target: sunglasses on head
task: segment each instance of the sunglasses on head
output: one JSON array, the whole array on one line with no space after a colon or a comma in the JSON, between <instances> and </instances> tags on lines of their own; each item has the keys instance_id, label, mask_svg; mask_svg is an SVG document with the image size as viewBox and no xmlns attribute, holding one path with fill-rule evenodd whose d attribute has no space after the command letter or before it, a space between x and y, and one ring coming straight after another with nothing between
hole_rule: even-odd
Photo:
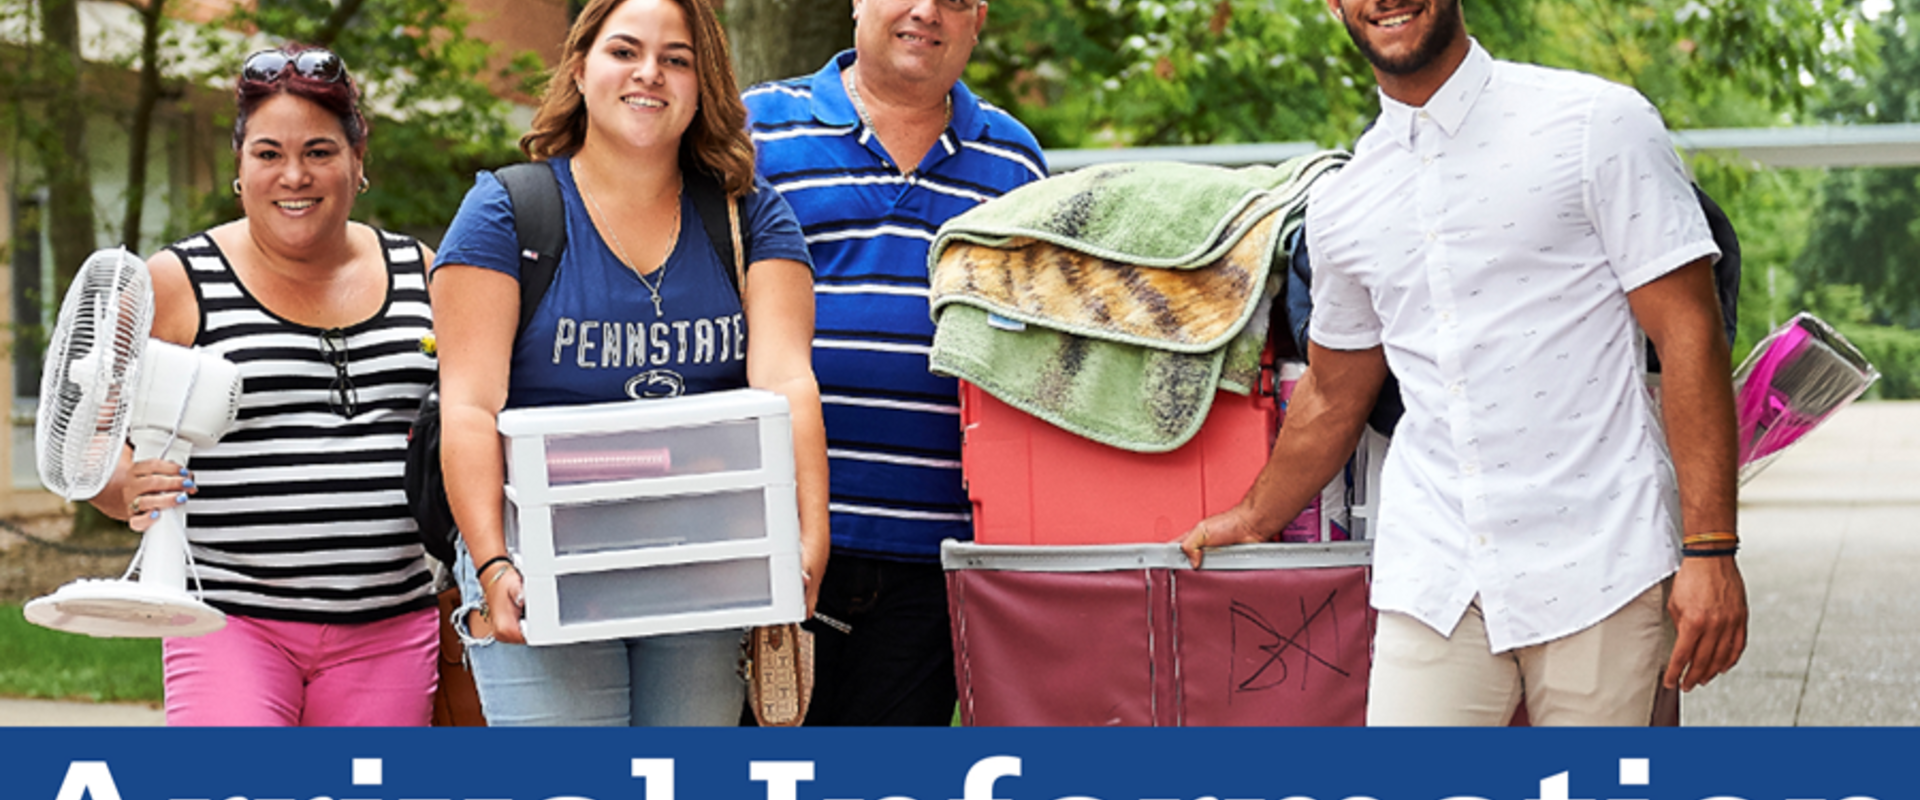
<instances>
[{"instance_id":1,"label":"sunglasses on head","mask_svg":"<svg viewBox=\"0 0 1920 800\"><path fill-rule=\"evenodd\" d=\"M289 69L306 79L332 83L342 81L346 71L342 60L333 52L323 49L311 49L292 54L277 49L256 52L245 60L241 77L247 81L270 83L285 77Z\"/></svg>"}]
</instances>

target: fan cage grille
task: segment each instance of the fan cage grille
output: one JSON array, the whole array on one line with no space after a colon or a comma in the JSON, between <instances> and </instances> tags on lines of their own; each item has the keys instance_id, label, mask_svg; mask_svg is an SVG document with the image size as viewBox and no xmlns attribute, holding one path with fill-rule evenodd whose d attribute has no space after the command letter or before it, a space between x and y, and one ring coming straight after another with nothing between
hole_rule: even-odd
<instances>
[{"instance_id":1,"label":"fan cage grille","mask_svg":"<svg viewBox=\"0 0 1920 800\"><path fill-rule=\"evenodd\" d=\"M144 264L125 249L95 253L81 268L66 296L48 349L37 424L38 465L42 482L52 491L71 500L90 499L104 487L118 463L124 447L138 380L139 359L152 328L153 302L150 278Z\"/></svg>"}]
</instances>

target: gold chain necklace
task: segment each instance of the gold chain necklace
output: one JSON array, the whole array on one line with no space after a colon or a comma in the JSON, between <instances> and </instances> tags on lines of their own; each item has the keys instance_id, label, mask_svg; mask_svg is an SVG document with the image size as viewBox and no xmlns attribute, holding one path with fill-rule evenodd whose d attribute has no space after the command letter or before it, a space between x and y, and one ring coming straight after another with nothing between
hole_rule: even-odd
<instances>
[{"instance_id":1,"label":"gold chain necklace","mask_svg":"<svg viewBox=\"0 0 1920 800\"><path fill-rule=\"evenodd\" d=\"M684 189L684 181L676 192L673 208L673 221L666 251L655 271L656 279L650 285L636 262L630 258L615 230L614 221L602 208L580 177L578 170L574 172L576 185L600 218L606 222L605 232L610 239L618 256L634 273L649 292L657 319L663 317L662 300L665 271L680 232L681 217L680 210L680 194Z\"/></svg>"}]
</instances>

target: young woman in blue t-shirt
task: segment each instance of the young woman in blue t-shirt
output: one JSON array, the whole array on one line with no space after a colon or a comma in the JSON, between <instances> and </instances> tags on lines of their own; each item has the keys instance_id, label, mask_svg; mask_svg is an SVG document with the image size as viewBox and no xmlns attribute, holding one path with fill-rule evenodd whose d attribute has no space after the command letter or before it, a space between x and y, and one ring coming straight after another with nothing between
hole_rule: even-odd
<instances>
[{"instance_id":1,"label":"young woman in blue t-shirt","mask_svg":"<svg viewBox=\"0 0 1920 800\"><path fill-rule=\"evenodd\" d=\"M439 348L445 477L463 546L456 570L465 600L454 621L463 631L485 714L492 725L730 725L739 719L745 686L736 673L741 632L719 631L532 648L524 645L522 579L506 555L502 524L503 465L495 418L501 409L643 399L753 386L781 392L791 405L808 610L824 569L828 545L826 444L810 353L814 319L811 264L797 221L784 201L753 173L753 157L725 39L708 0L594 0L579 14L522 150L551 166L562 190L568 243L553 284L518 340L520 255L506 192L489 173L479 176L443 241L431 288ZM741 238L748 272L737 295L684 187L683 163L717 176L729 196L743 199Z\"/></svg>"}]
</instances>

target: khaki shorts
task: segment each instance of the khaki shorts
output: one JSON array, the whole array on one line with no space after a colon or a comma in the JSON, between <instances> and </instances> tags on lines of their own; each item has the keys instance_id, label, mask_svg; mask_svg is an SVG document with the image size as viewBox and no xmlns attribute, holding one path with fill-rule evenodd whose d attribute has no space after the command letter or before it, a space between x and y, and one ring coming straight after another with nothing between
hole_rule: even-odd
<instances>
[{"instance_id":1,"label":"khaki shorts","mask_svg":"<svg viewBox=\"0 0 1920 800\"><path fill-rule=\"evenodd\" d=\"M1564 638L1500 653L1491 653L1479 600L1472 603L1450 636L1444 636L1410 616L1393 612L1379 613L1369 691L1368 724L1374 726L1500 726L1508 724L1523 696L1532 724L1542 726L1648 726L1656 692L1674 644L1673 629L1666 610L1667 582L1654 586L1601 622Z\"/></svg>"}]
</instances>

